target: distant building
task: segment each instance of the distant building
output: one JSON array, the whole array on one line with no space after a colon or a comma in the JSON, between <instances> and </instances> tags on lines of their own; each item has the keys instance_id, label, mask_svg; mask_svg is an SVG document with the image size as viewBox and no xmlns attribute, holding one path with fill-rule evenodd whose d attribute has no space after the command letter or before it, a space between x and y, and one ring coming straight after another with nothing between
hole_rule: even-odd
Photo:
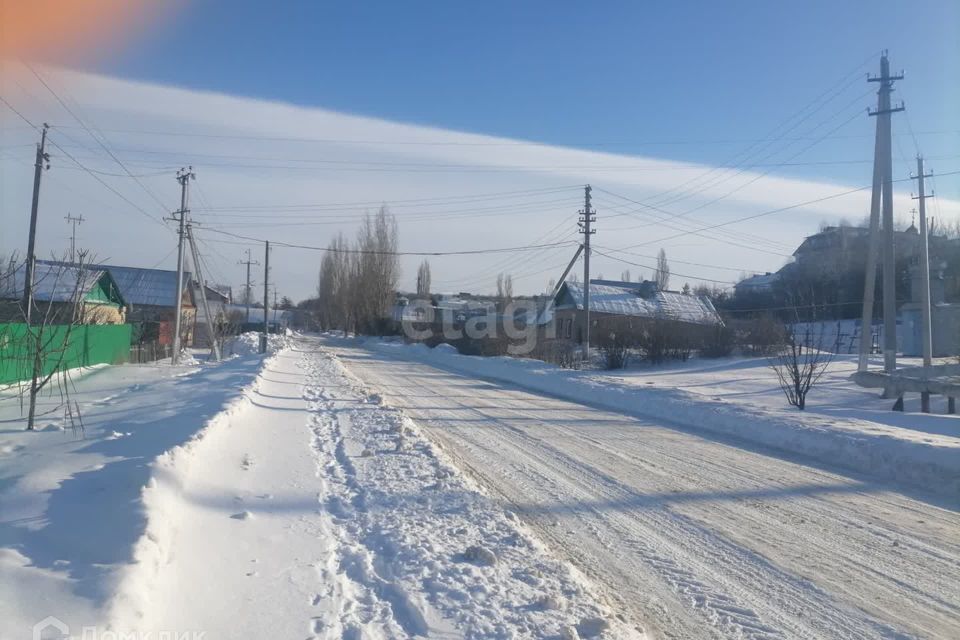
<instances>
[{"instance_id":1,"label":"distant building","mask_svg":"<svg viewBox=\"0 0 960 640\"><path fill-rule=\"evenodd\" d=\"M249 307L249 320L247 320L247 309L245 305L237 304L226 304L223 308L227 318L236 319L242 331L261 331L263 326L265 313L263 307ZM268 327L270 332L280 332L288 327L293 315L292 311L275 308L268 308L266 313L268 317Z\"/></svg>"},{"instance_id":2,"label":"distant building","mask_svg":"<svg viewBox=\"0 0 960 640\"><path fill-rule=\"evenodd\" d=\"M742 280L734 285L735 292L737 296L756 294L767 294L773 292L774 286L780 279L780 275L777 273L766 272L765 274L753 275Z\"/></svg>"},{"instance_id":3,"label":"distant building","mask_svg":"<svg viewBox=\"0 0 960 640\"><path fill-rule=\"evenodd\" d=\"M708 297L672 291L658 290L655 282L646 281L638 283L606 280L590 280L591 342L601 340L603 333L640 333L647 321L660 320L685 326L695 331L724 324ZM564 282L555 296L552 315L556 325L556 338L582 344L584 339L586 317L584 303L584 286L579 283Z\"/></svg>"}]
</instances>

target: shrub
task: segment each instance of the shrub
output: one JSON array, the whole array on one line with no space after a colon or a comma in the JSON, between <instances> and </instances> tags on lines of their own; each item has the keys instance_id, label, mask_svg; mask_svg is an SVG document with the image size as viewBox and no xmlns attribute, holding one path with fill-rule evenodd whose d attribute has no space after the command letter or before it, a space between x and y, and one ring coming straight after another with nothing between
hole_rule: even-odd
<instances>
[{"instance_id":1,"label":"shrub","mask_svg":"<svg viewBox=\"0 0 960 640\"><path fill-rule=\"evenodd\" d=\"M728 325L718 325L711 328L706 332L700 352L701 356L708 358L718 358L730 356L736 345L736 333L734 329Z\"/></svg>"},{"instance_id":2,"label":"shrub","mask_svg":"<svg viewBox=\"0 0 960 640\"><path fill-rule=\"evenodd\" d=\"M602 355L605 368L609 370L620 369L625 368L628 362L630 349L628 342L624 335L612 332L601 338L599 348Z\"/></svg>"}]
</instances>

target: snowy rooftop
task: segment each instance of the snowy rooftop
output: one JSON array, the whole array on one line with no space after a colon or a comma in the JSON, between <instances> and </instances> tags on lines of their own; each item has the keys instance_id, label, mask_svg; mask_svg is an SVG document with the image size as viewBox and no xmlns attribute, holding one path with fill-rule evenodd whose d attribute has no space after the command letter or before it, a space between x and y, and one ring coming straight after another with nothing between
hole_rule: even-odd
<instances>
[{"instance_id":1,"label":"snowy rooftop","mask_svg":"<svg viewBox=\"0 0 960 640\"><path fill-rule=\"evenodd\" d=\"M289 311L276 308L269 308L270 319L270 323L282 322L290 316ZM264 320L264 309L261 307L255 307L251 306L249 310L249 323L262 323ZM227 304L223 306L227 313L238 312L242 313L246 318L246 306L242 304Z\"/></svg>"},{"instance_id":2,"label":"snowy rooftop","mask_svg":"<svg viewBox=\"0 0 960 640\"><path fill-rule=\"evenodd\" d=\"M95 265L99 268L109 271L126 302L134 307L139 306L150 306L173 307L176 302L176 271L109 265ZM183 287L187 287L191 277L190 272L185 272L183 276Z\"/></svg>"},{"instance_id":3,"label":"snowy rooftop","mask_svg":"<svg viewBox=\"0 0 960 640\"><path fill-rule=\"evenodd\" d=\"M656 291L647 297L641 296L639 287L633 286L590 283L590 312L632 316L649 317L663 316L686 322L701 324L716 324L721 322L718 314L710 301L702 296L688 295L672 291ZM556 297L556 309L575 308L583 309L584 288L582 284L566 282Z\"/></svg>"},{"instance_id":4,"label":"snowy rooftop","mask_svg":"<svg viewBox=\"0 0 960 640\"><path fill-rule=\"evenodd\" d=\"M80 296L85 296L104 274L104 270L92 267L82 269L72 266L37 260L35 264L33 280L33 294L36 301L68 302L72 300L79 283ZM20 265L13 274L13 278L4 278L0 284L0 298L17 299L23 296L26 265Z\"/></svg>"},{"instance_id":5,"label":"snowy rooftop","mask_svg":"<svg viewBox=\"0 0 960 640\"><path fill-rule=\"evenodd\" d=\"M746 278L737 283L735 286L741 288L766 288L771 286L778 281L780 277L778 273L764 273Z\"/></svg>"}]
</instances>

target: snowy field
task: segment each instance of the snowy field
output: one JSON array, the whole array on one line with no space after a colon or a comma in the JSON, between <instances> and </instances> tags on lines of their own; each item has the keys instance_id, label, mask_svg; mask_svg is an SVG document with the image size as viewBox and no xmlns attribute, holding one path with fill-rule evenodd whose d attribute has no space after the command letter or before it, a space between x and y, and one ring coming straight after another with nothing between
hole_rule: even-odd
<instances>
[{"instance_id":1,"label":"snowy field","mask_svg":"<svg viewBox=\"0 0 960 640\"><path fill-rule=\"evenodd\" d=\"M40 433L24 433L13 394L4 396L0 493L0 638L30 637L32 625L53 615L79 637L114 637L111 633L172 633L205 638L389 638L644 637L641 620L623 618L584 574L552 553L521 521L462 474L412 420L366 389L314 340L303 339L265 359L236 344L238 355L219 365L151 365L104 367L78 376L75 395L84 413L87 434L82 439L62 430L52 415Z\"/></svg>"}]
</instances>

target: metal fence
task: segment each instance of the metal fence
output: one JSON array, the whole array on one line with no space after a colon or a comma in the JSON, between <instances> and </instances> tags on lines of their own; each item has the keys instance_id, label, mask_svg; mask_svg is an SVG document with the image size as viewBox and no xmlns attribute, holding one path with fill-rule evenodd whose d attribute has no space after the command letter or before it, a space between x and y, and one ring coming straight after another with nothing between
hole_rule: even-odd
<instances>
[{"instance_id":1,"label":"metal fence","mask_svg":"<svg viewBox=\"0 0 960 640\"><path fill-rule=\"evenodd\" d=\"M41 375L45 375L57 369L61 370L103 363L114 364L127 362L131 333L131 325L68 325L55 325L43 327L41 355ZM37 341L35 332L39 329L22 323L0 324L0 384L7 384L31 378Z\"/></svg>"},{"instance_id":2,"label":"metal fence","mask_svg":"<svg viewBox=\"0 0 960 640\"><path fill-rule=\"evenodd\" d=\"M154 362L159 360L168 359L172 356L172 345L168 344L162 344L156 341L148 342L130 345L129 356L129 362L138 364Z\"/></svg>"}]
</instances>

